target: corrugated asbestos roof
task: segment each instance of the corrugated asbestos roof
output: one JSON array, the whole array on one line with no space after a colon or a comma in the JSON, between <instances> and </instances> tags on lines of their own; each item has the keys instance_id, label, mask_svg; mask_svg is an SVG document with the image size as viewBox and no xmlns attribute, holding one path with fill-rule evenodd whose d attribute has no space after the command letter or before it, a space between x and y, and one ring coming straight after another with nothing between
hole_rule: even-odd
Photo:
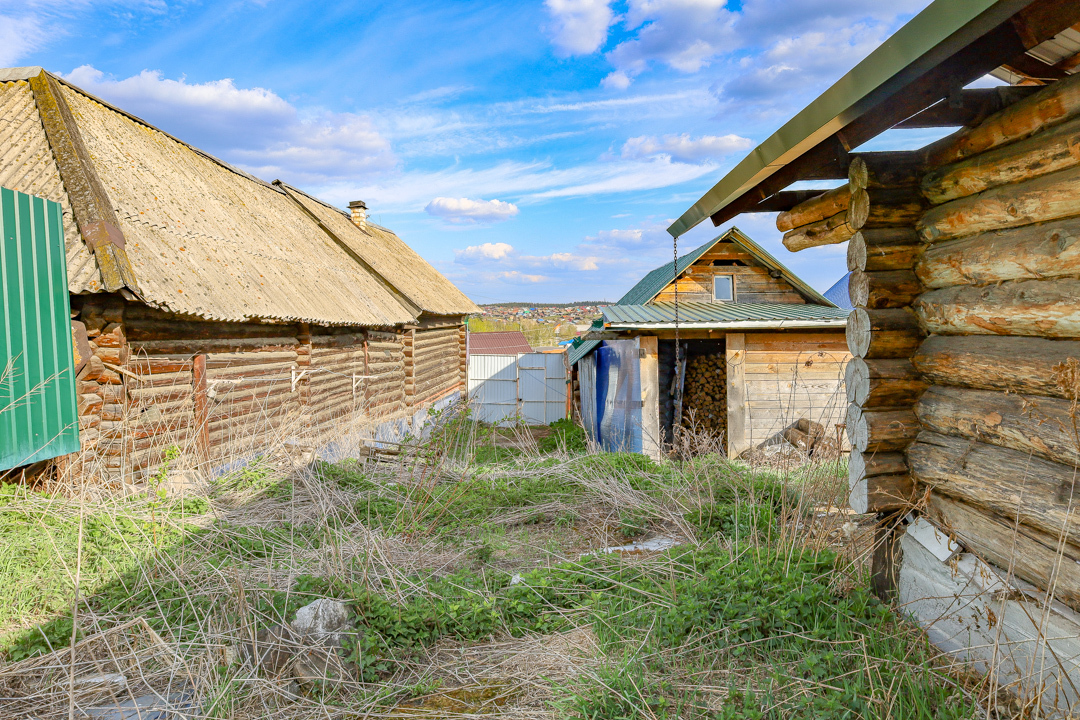
<instances>
[{"instance_id":1,"label":"corrugated asbestos roof","mask_svg":"<svg viewBox=\"0 0 1080 720\"><path fill-rule=\"evenodd\" d=\"M80 236L75 223L69 198L62 182L42 125L29 84L24 81L0 82L0 186L59 203L63 210L66 259L70 291L74 293L101 291L100 277L95 260ZM20 74L28 69L20 68L12 71ZM0 70L0 80L4 76Z\"/></svg>"},{"instance_id":2,"label":"corrugated asbestos roof","mask_svg":"<svg viewBox=\"0 0 1080 720\"><path fill-rule=\"evenodd\" d=\"M435 314L465 314L478 311L474 304L392 233L377 227L365 235L345 215L297 191L292 196L308 200L301 206L283 190L240 171L61 81L61 89L117 216L143 298L148 304L178 313L219 321L305 321L326 325L385 326L413 322L422 309ZM27 79L41 73L40 68L0 69L0 185L59 202L63 207L69 283L72 293L102 291L97 264L81 239ZM336 214L355 234L340 244L328 232Z\"/></svg>"},{"instance_id":3,"label":"corrugated asbestos roof","mask_svg":"<svg viewBox=\"0 0 1080 720\"><path fill-rule=\"evenodd\" d=\"M735 324L754 323L770 328L800 327L809 324L826 324L845 325L849 311L835 307L810 304L784 303L712 303L690 302L679 303L678 310L680 327L693 328L730 328ZM601 308L605 326L611 328L642 326L673 325L675 321L675 304L671 302L660 302L644 305L614 305Z\"/></svg>"},{"instance_id":4,"label":"corrugated asbestos roof","mask_svg":"<svg viewBox=\"0 0 1080 720\"><path fill-rule=\"evenodd\" d=\"M469 354L508 354L531 353L533 350L524 334L519 331L494 331L490 332L469 333Z\"/></svg>"},{"instance_id":5,"label":"corrugated asbestos roof","mask_svg":"<svg viewBox=\"0 0 1080 720\"><path fill-rule=\"evenodd\" d=\"M617 305L640 305L650 302L681 273L691 266L714 246L721 242L732 242L741 246L765 266L776 271L810 302L832 307L832 302L809 286L773 256L737 228L733 227L727 231L678 259L678 273L676 273L674 261L657 268L647 274L618 301Z\"/></svg>"},{"instance_id":6,"label":"corrugated asbestos roof","mask_svg":"<svg viewBox=\"0 0 1080 720\"><path fill-rule=\"evenodd\" d=\"M480 308L391 231L369 222L365 229L358 228L346 213L283 183L277 183L318 219L328 231L345 244L373 269L421 310L434 314L449 315L479 313Z\"/></svg>"}]
</instances>

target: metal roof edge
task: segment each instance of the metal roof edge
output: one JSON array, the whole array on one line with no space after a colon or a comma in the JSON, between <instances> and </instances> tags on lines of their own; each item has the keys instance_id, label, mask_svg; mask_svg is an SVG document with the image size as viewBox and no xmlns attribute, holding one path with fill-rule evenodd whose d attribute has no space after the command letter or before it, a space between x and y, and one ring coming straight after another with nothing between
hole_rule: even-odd
<instances>
[{"instance_id":1,"label":"metal roof edge","mask_svg":"<svg viewBox=\"0 0 1080 720\"><path fill-rule=\"evenodd\" d=\"M680 321L679 329L794 329L846 327L847 319L824 319L822 320L746 320L736 321L684 322ZM615 323L605 326L605 330L642 329L675 329L675 322L665 323Z\"/></svg>"},{"instance_id":2,"label":"metal roof edge","mask_svg":"<svg viewBox=\"0 0 1080 720\"><path fill-rule=\"evenodd\" d=\"M759 145L668 227L668 233L677 238L735 200L752 187L874 107L903 90L903 85L889 89L890 82L903 76L921 74L939 62L940 45L953 36L960 36L959 41L970 45L983 31L973 26L977 20L996 26L1029 4L1031 0L935 0L824 92Z\"/></svg>"}]
</instances>

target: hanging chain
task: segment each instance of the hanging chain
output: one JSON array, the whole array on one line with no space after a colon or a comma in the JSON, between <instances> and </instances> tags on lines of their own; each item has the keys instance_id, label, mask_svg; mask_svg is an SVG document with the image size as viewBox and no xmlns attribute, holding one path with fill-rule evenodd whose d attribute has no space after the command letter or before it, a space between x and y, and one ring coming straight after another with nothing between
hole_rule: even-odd
<instances>
[{"instance_id":1,"label":"hanging chain","mask_svg":"<svg viewBox=\"0 0 1080 720\"><path fill-rule=\"evenodd\" d=\"M673 440L677 440L678 432L681 427L681 419L682 409L681 404L682 396L681 389L683 383L681 361L681 352L679 328L679 298L678 279L679 275L678 264L678 236L673 236L673 256L674 284L675 288L674 297L675 341L675 365L674 369L675 385L675 396L680 402L673 402L673 409L676 416L673 420Z\"/></svg>"}]
</instances>

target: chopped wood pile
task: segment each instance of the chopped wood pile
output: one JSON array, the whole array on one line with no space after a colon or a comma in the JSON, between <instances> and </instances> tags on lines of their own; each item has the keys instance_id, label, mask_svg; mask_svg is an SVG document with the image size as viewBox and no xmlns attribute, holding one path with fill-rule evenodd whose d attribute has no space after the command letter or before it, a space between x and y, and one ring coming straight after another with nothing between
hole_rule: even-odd
<instances>
[{"instance_id":1,"label":"chopped wood pile","mask_svg":"<svg viewBox=\"0 0 1080 720\"><path fill-rule=\"evenodd\" d=\"M690 358L687 363L683 408L683 425L716 435L725 435L727 427L726 384L726 355L721 354L701 355Z\"/></svg>"}]
</instances>

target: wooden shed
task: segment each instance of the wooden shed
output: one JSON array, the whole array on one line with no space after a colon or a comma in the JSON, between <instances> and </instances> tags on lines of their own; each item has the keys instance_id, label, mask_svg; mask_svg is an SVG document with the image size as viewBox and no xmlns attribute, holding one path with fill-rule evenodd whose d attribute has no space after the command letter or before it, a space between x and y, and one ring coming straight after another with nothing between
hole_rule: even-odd
<instances>
[{"instance_id":1,"label":"wooden shed","mask_svg":"<svg viewBox=\"0 0 1080 720\"><path fill-rule=\"evenodd\" d=\"M1080 444L1076 413L1080 389L1080 79L1080 3L1065 0L956 2L937 0L757 149L671 226L676 237L705 218L721 224L743 212L776 212L790 250L847 241L853 311L846 332L853 358L847 377L851 507L881 515L874 569L876 589L924 624L934 643L993 672L998 685L1017 691L1031 716L1080 712L1080 533L1076 489ZM916 150L861 152L856 148L888 129L944 128L941 139ZM793 181L833 179L839 186L826 192L786 190ZM988 74L1002 83L998 88L967 88Z\"/></svg>"},{"instance_id":2,"label":"wooden shed","mask_svg":"<svg viewBox=\"0 0 1080 720\"><path fill-rule=\"evenodd\" d=\"M590 333L570 351L570 362L578 366L578 405L594 438L603 438L604 382L591 383L593 355L603 344L633 343L639 357L640 418L629 419L631 437L617 441L655 456L672 437L676 417L686 427L716 435L732 458L751 448L788 438L806 444L797 424L815 423L834 437L847 409L842 381L848 356L844 334L848 313L824 298L738 229L733 228L687 254L648 273L614 305L601 308L603 316ZM678 336L682 373L676 373L676 288L678 292Z\"/></svg>"},{"instance_id":3,"label":"wooden shed","mask_svg":"<svg viewBox=\"0 0 1080 720\"><path fill-rule=\"evenodd\" d=\"M296 442L318 446L366 426L409 418L421 409L463 391L465 379L465 316L479 309L392 232L366 220L363 203L353 203L351 215L280 182L267 183L222 162L38 68L0 69L0 185L61 204L74 335L86 350L76 368L83 473L113 481L137 479L156 467L169 447L189 451L209 469L256 453L269 442ZM303 437L281 437L286 420L303 429Z\"/></svg>"}]
</instances>

